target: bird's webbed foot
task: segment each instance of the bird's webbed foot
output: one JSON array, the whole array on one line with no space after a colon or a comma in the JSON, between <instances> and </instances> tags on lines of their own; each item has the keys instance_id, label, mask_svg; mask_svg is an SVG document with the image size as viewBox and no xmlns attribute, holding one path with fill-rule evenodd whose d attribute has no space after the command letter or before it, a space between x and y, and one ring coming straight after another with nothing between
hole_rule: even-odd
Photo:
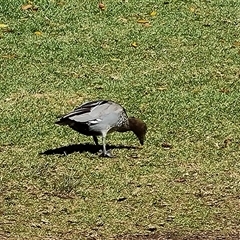
<instances>
[{"instance_id":1,"label":"bird's webbed foot","mask_svg":"<svg viewBox=\"0 0 240 240\"><path fill-rule=\"evenodd\" d=\"M105 152L102 150L98 151L100 152L100 155L98 156L102 157L106 157L113 158L114 157L111 152L110 150L105 151Z\"/></svg>"}]
</instances>

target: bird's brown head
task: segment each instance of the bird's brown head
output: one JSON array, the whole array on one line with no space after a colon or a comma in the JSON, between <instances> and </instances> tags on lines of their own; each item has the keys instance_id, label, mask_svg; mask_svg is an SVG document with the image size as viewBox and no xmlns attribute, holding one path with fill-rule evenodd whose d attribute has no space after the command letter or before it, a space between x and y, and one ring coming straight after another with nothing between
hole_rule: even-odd
<instances>
[{"instance_id":1,"label":"bird's brown head","mask_svg":"<svg viewBox=\"0 0 240 240\"><path fill-rule=\"evenodd\" d=\"M131 131L133 131L139 140L141 145L145 144L144 143L145 138L147 130L147 126L145 122L144 122L140 119L134 117L130 117L129 120L129 126Z\"/></svg>"}]
</instances>

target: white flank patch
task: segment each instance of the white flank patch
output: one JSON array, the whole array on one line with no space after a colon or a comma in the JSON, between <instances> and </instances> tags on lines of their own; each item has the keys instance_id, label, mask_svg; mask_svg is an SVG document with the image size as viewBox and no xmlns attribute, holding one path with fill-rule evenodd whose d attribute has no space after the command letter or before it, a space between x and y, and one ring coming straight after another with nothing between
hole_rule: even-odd
<instances>
[{"instance_id":1,"label":"white flank patch","mask_svg":"<svg viewBox=\"0 0 240 240\"><path fill-rule=\"evenodd\" d=\"M91 124L97 124L103 120L100 119L95 119L88 122Z\"/></svg>"}]
</instances>

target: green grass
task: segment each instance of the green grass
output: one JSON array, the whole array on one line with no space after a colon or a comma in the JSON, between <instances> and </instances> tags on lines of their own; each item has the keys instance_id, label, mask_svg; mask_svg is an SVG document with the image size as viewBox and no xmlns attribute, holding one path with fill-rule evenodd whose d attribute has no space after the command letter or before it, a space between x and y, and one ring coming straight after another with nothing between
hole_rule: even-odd
<instances>
[{"instance_id":1,"label":"green grass","mask_svg":"<svg viewBox=\"0 0 240 240\"><path fill-rule=\"evenodd\" d=\"M238 11L240 4L238 0L189 1L171 0L125 1L105 0L106 10L102 12L98 7L98 1L51 0L34 1L37 11L20 9L27 2L14 0L0 0L0 23L8 26L0 26L0 111L0 192L0 238L15 239L108 239L121 235L175 232L180 234L212 231L225 235L240 231L239 187L240 183L239 144L240 132L239 124L240 114L240 20ZM147 141L143 148L114 148L113 153L116 157L112 159L99 158L97 154L88 151L60 154L40 155L45 151L82 143L92 143L92 139L78 134L70 129L54 125L57 116L66 113L83 102L96 99L112 99L123 105L129 114L142 118L148 125ZM131 133L122 134L116 133L108 136L108 145L138 146L138 142ZM136 21L143 19L150 22L144 25ZM171 149L163 148L164 143L171 144ZM150 16L154 10L156 15Z\"/></svg>"}]
</instances>

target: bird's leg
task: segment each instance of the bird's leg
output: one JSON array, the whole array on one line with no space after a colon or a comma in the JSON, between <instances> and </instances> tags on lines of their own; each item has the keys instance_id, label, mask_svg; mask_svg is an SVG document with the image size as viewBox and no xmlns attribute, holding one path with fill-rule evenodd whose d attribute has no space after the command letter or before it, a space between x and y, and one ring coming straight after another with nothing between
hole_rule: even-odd
<instances>
[{"instance_id":1,"label":"bird's leg","mask_svg":"<svg viewBox=\"0 0 240 240\"><path fill-rule=\"evenodd\" d=\"M99 145L97 136L93 136L93 139L97 147L101 147ZM100 153L102 153L102 150L99 150Z\"/></svg>"},{"instance_id":2,"label":"bird's leg","mask_svg":"<svg viewBox=\"0 0 240 240\"><path fill-rule=\"evenodd\" d=\"M99 145L98 142L97 136L93 136L93 139L96 145L98 146Z\"/></svg>"},{"instance_id":3,"label":"bird's leg","mask_svg":"<svg viewBox=\"0 0 240 240\"><path fill-rule=\"evenodd\" d=\"M106 147L106 133L102 135L102 138L103 150L100 156L105 157L113 157L109 149L107 152Z\"/></svg>"}]
</instances>

